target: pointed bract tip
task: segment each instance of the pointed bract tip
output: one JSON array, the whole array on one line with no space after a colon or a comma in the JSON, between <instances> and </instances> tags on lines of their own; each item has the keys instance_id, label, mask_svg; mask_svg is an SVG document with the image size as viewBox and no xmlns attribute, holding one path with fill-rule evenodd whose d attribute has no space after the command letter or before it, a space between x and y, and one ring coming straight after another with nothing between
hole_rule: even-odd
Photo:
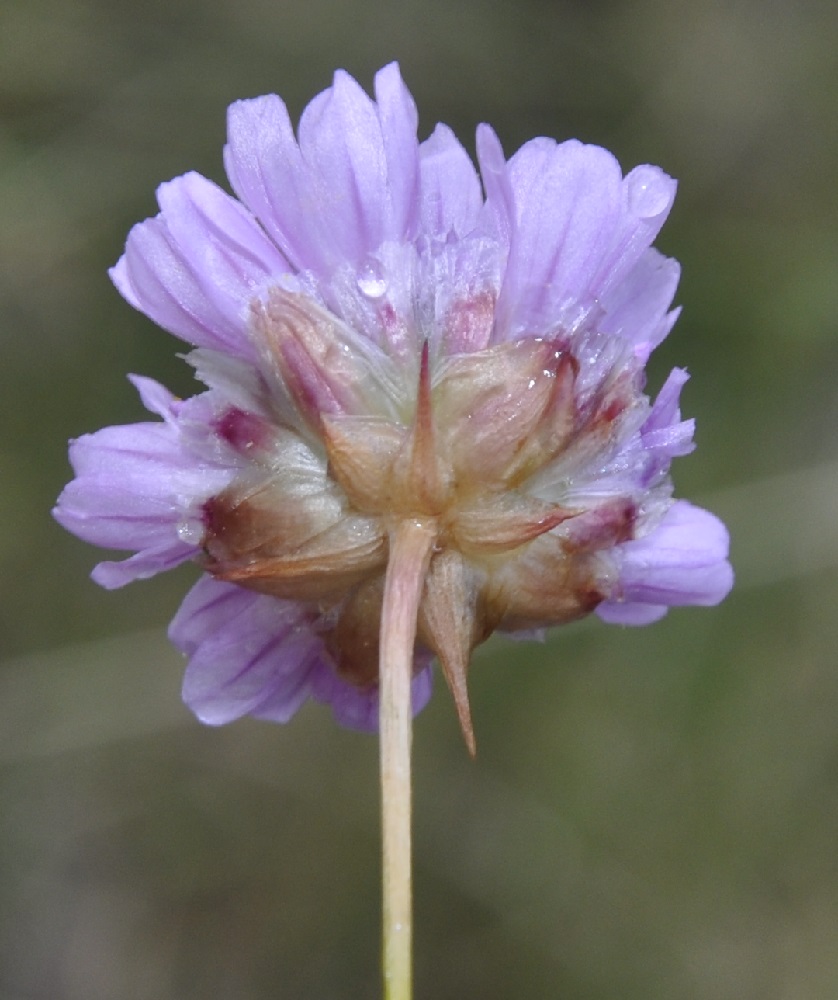
<instances>
[{"instance_id":1,"label":"pointed bract tip","mask_svg":"<svg viewBox=\"0 0 838 1000\"><path fill-rule=\"evenodd\" d=\"M443 671L453 698L462 734L471 758L476 758L476 740L474 732L467 686L467 669L468 661L445 656L440 658Z\"/></svg>"}]
</instances>

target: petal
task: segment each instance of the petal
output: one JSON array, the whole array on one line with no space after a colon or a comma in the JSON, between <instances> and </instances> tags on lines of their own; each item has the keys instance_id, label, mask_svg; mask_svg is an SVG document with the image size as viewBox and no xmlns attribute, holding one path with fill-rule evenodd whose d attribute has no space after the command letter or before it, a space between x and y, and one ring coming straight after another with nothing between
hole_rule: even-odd
<instances>
[{"instance_id":1,"label":"petal","mask_svg":"<svg viewBox=\"0 0 838 1000\"><path fill-rule=\"evenodd\" d=\"M315 97L304 110L299 123L299 146L308 171L309 191L320 219L331 219L331 242L338 259L359 265L369 250L375 250L385 238L386 196L386 160L379 119L374 103L353 78L340 70L334 77L333 86Z\"/></svg>"},{"instance_id":2,"label":"petal","mask_svg":"<svg viewBox=\"0 0 838 1000\"><path fill-rule=\"evenodd\" d=\"M277 95L268 96L233 103L228 110L228 141L224 151L225 169L235 192L261 222L293 267L300 270L326 264L326 248L321 244L325 236L318 206L308 188L308 178L285 104Z\"/></svg>"},{"instance_id":3,"label":"petal","mask_svg":"<svg viewBox=\"0 0 838 1000\"><path fill-rule=\"evenodd\" d=\"M133 549L156 548L174 533L177 519L177 512L167 496L148 497L132 488L132 484L122 485L90 478L72 480L62 492L53 512L56 519L61 525L83 540L106 548Z\"/></svg>"},{"instance_id":4,"label":"petal","mask_svg":"<svg viewBox=\"0 0 838 1000\"><path fill-rule=\"evenodd\" d=\"M288 263L245 207L196 172L187 174L159 187L158 196L162 217L170 234L208 299L234 330L238 329L242 320L247 318L248 305L267 281L289 271Z\"/></svg>"},{"instance_id":5,"label":"petal","mask_svg":"<svg viewBox=\"0 0 838 1000\"><path fill-rule=\"evenodd\" d=\"M728 561L729 535L721 521L709 512L683 501L676 501L669 509L657 527L644 537L626 543L614 551L619 565L619 581L610 601L600 606L603 617L613 616L622 603L661 606L696 605L708 606L718 604L729 592L733 583L733 571Z\"/></svg>"},{"instance_id":6,"label":"petal","mask_svg":"<svg viewBox=\"0 0 838 1000\"><path fill-rule=\"evenodd\" d=\"M109 589L165 571L196 555L203 531L197 509L206 490L210 492L229 477L216 471L214 476L199 468L183 468L183 456L176 443L166 439L167 425L150 424L106 429L76 441L71 445L71 454L78 476L65 487L52 514L61 525L84 540L108 548L138 550L137 554L124 562L102 562L93 572L93 580Z\"/></svg>"},{"instance_id":7,"label":"petal","mask_svg":"<svg viewBox=\"0 0 838 1000\"><path fill-rule=\"evenodd\" d=\"M515 205L515 220L508 263L498 307L500 322L510 336L548 331L569 303L584 303L593 298L591 286L610 248L620 219L623 196L621 170L615 158L603 148L570 141L549 148L544 140L534 140L521 148L510 161L507 168Z\"/></svg>"},{"instance_id":8,"label":"petal","mask_svg":"<svg viewBox=\"0 0 838 1000\"><path fill-rule=\"evenodd\" d=\"M328 223L331 242L340 259L359 267L369 254L377 250L385 240L404 240L415 231L418 173L417 117L415 107L399 75L398 68L394 63L380 72L375 83L380 105L376 105L353 78L341 70L335 74L333 86L313 99L304 111L299 124L299 146L309 172L309 191L316 191L318 212Z\"/></svg>"},{"instance_id":9,"label":"petal","mask_svg":"<svg viewBox=\"0 0 838 1000\"><path fill-rule=\"evenodd\" d=\"M452 231L461 237L475 228L483 200L479 178L470 158L449 127L439 123L430 137L420 145L421 199L422 229L430 235L444 240Z\"/></svg>"},{"instance_id":10,"label":"petal","mask_svg":"<svg viewBox=\"0 0 838 1000\"><path fill-rule=\"evenodd\" d=\"M206 304L193 276L180 258L162 221L156 217L134 226L129 234L125 253L109 272L114 285L128 302L163 328L191 344L205 343L224 350L230 330L221 331L222 321Z\"/></svg>"},{"instance_id":11,"label":"petal","mask_svg":"<svg viewBox=\"0 0 838 1000\"><path fill-rule=\"evenodd\" d=\"M148 423L106 428L71 442L70 456L76 475L59 497L55 517L67 528L86 540L107 547L128 549L159 545L163 536L175 531L178 522L227 483L231 470L223 467L212 467L198 461L183 449L176 432L166 424Z\"/></svg>"},{"instance_id":12,"label":"petal","mask_svg":"<svg viewBox=\"0 0 838 1000\"><path fill-rule=\"evenodd\" d=\"M623 279L654 240L668 216L676 194L677 182L657 166L647 164L638 166L629 172L622 181L623 197L622 217L611 248L594 283L598 295L602 296Z\"/></svg>"},{"instance_id":13,"label":"petal","mask_svg":"<svg viewBox=\"0 0 838 1000\"><path fill-rule=\"evenodd\" d=\"M509 258L498 310L498 325L504 337L555 329L558 322L573 328L589 312L602 306L619 312L609 328L651 348L669 332L663 320L677 283L677 265L673 261L652 281L652 262L637 270L638 264L667 217L677 184L657 167L641 165L623 178L617 161L607 150L572 140L558 145L542 137L527 143L504 165L496 142L486 129L482 137L478 132L478 151L488 198L499 233L508 233ZM627 289L619 288L627 279Z\"/></svg>"},{"instance_id":14,"label":"petal","mask_svg":"<svg viewBox=\"0 0 838 1000\"><path fill-rule=\"evenodd\" d=\"M128 379L137 391L144 407L149 411L161 417L167 422L171 422L175 415L175 411L178 400L171 392L159 383L152 379L144 376L129 374Z\"/></svg>"},{"instance_id":15,"label":"petal","mask_svg":"<svg viewBox=\"0 0 838 1000\"><path fill-rule=\"evenodd\" d=\"M94 570L93 579L109 589L156 574L195 556L204 535L202 507L208 497L225 488L236 468L222 461L219 447L210 461L194 450L182 432L178 416L200 408L208 393L182 403L155 381L134 376L133 380L146 407L163 415L165 422L150 422L110 427L81 437L70 444L70 459L76 476L60 494L53 515L68 530L87 541L107 548L137 550L137 554L124 562L104 562ZM203 425L203 436L210 430Z\"/></svg>"},{"instance_id":16,"label":"petal","mask_svg":"<svg viewBox=\"0 0 838 1000\"><path fill-rule=\"evenodd\" d=\"M689 379L687 370L675 367L671 372L663 386L659 392L647 418L643 425L642 432L645 438L652 434L669 429L680 421L680 414L679 403L681 390Z\"/></svg>"},{"instance_id":17,"label":"petal","mask_svg":"<svg viewBox=\"0 0 838 1000\"><path fill-rule=\"evenodd\" d=\"M169 628L170 641L190 658L183 684L183 699L202 722L218 726L247 714L274 722L287 722L309 695L330 705L338 722L351 728L374 731L378 728L378 688L356 688L337 677L326 655L319 634L313 630L309 613L299 604L254 594L231 585L203 577L188 594ZM430 698L432 677L430 667L422 666L412 682L413 712L418 713Z\"/></svg>"},{"instance_id":18,"label":"petal","mask_svg":"<svg viewBox=\"0 0 838 1000\"><path fill-rule=\"evenodd\" d=\"M127 559L119 561L104 561L98 564L91 573L91 577L97 584L106 589L117 589L137 580L146 579L174 568L182 563L194 558L198 550L195 545L169 538L167 542L157 548L148 548Z\"/></svg>"},{"instance_id":19,"label":"petal","mask_svg":"<svg viewBox=\"0 0 838 1000\"><path fill-rule=\"evenodd\" d=\"M308 696L310 671L322 653L322 643L310 627L308 615L300 605L257 595L204 577L190 592L170 625L169 636L174 645L190 657L183 683L183 700L203 723L220 725L264 708L274 721L288 721Z\"/></svg>"},{"instance_id":20,"label":"petal","mask_svg":"<svg viewBox=\"0 0 838 1000\"><path fill-rule=\"evenodd\" d=\"M418 227L418 147L416 139L417 111L394 63L380 71L376 79L376 105L350 75L338 70L331 87L314 98L301 115L298 145L284 104L275 96L234 104L230 110L225 164L233 187L260 220L295 267L329 278L341 263L358 268L387 240L410 240Z\"/></svg>"},{"instance_id":21,"label":"petal","mask_svg":"<svg viewBox=\"0 0 838 1000\"><path fill-rule=\"evenodd\" d=\"M169 331L198 346L216 348L249 359L254 354L246 334L249 304L270 279L287 271L289 265L242 206L200 175L191 173L160 186L158 193L161 214L134 227L129 235L125 253L110 275L127 300Z\"/></svg>"},{"instance_id":22,"label":"petal","mask_svg":"<svg viewBox=\"0 0 838 1000\"><path fill-rule=\"evenodd\" d=\"M680 267L677 261L664 257L655 249L647 249L624 280L602 295L600 302L606 313L599 325L602 331L624 337L640 349L642 361L665 338L681 310L668 312L680 278Z\"/></svg>"},{"instance_id":23,"label":"petal","mask_svg":"<svg viewBox=\"0 0 838 1000\"><path fill-rule=\"evenodd\" d=\"M141 549L149 545L156 546L173 531L178 515L171 479L174 474L181 482L190 475L182 469L183 456L177 441L164 424L139 424L123 427L111 427L71 442L70 457L77 475L60 494L54 515L63 526L85 540L105 547L127 549Z\"/></svg>"},{"instance_id":24,"label":"petal","mask_svg":"<svg viewBox=\"0 0 838 1000\"><path fill-rule=\"evenodd\" d=\"M311 678L312 695L316 700L330 705L336 721L347 728L376 733L378 729L379 700L377 687L359 688L345 682L335 675L327 664L321 663L314 667ZM429 701L432 691L432 669L426 665L413 678L411 687L413 715L418 714Z\"/></svg>"},{"instance_id":25,"label":"petal","mask_svg":"<svg viewBox=\"0 0 838 1000\"><path fill-rule=\"evenodd\" d=\"M630 626L642 626L656 622L665 616L669 609L666 605L647 604L631 602L620 602L608 601L600 604L596 611L597 615L604 621L610 624L616 624Z\"/></svg>"},{"instance_id":26,"label":"petal","mask_svg":"<svg viewBox=\"0 0 838 1000\"><path fill-rule=\"evenodd\" d=\"M694 450L694 420L680 420L679 398L681 389L689 377L685 370L675 367L660 391L641 429L642 447L646 453L647 465L643 481L645 486L649 484L660 474L667 471L673 458L688 454Z\"/></svg>"},{"instance_id":27,"label":"petal","mask_svg":"<svg viewBox=\"0 0 838 1000\"><path fill-rule=\"evenodd\" d=\"M383 238L398 241L409 240L417 235L419 220L419 148L417 140L418 116L413 98L402 80L398 64L393 62L378 72L375 78L375 92L386 163L389 202ZM378 247L370 246L367 250L374 251Z\"/></svg>"},{"instance_id":28,"label":"petal","mask_svg":"<svg viewBox=\"0 0 838 1000\"><path fill-rule=\"evenodd\" d=\"M494 236L498 242L500 248L508 250L516 220L514 197L502 146L495 132L485 123L478 126L476 134L476 147L479 166L486 198L480 221L480 229ZM550 140L534 140L533 143L548 142Z\"/></svg>"}]
</instances>

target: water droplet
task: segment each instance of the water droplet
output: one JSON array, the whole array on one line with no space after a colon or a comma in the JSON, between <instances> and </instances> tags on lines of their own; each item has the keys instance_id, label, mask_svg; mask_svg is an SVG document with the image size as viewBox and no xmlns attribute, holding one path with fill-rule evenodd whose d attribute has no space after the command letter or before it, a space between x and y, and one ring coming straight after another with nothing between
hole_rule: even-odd
<instances>
[{"instance_id":1,"label":"water droplet","mask_svg":"<svg viewBox=\"0 0 838 1000\"><path fill-rule=\"evenodd\" d=\"M634 169L627 177L629 210L640 218L652 218L663 212L671 202L674 192L674 184L671 178L656 166L644 165Z\"/></svg>"},{"instance_id":2,"label":"water droplet","mask_svg":"<svg viewBox=\"0 0 838 1000\"><path fill-rule=\"evenodd\" d=\"M387 287L387 281L369 266L357 279L357 285L362 294L370 298L376 299L382 297L386 291Z\"/></svg>"},{"instance_id":3,"label":"water droplet","mask_svg":"<svg viewBox=\"0 0 838 1000\"><path fill-rule=\"evenodd\" d=\"M204 530L203 526L194 520L180 522L177 526L176 531L179 539L184 543L196 546L200 544L203 538Z\"/></svg>"}]
</instances>

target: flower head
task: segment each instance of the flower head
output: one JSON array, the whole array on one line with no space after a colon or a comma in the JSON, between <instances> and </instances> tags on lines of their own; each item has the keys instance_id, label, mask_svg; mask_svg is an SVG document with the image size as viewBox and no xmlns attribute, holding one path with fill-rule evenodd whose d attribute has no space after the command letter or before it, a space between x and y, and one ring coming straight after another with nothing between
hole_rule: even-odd
<instances>
[{"instance_id":1,"label":"flower head","mask_svg":"<svg viewBox=\"0 0 838 1000\"><path fill-rule=\"evenodd\" d=\"M162 420L99 431L71 444L75 477L60 497L55 514L68 529L97 544L136 551L127 561L100 563L93 578L111 588L194 559L205 572L171 623L171 640L189 656L183 697L203 721L220 724L245 714L285 722L309 696L330 703L341 723L375 728L382 595L393 533L404 521L419 521L434 539L418 611L413 699L415 711L429 698L431 660L438 657L470 740L466 674L472 650L494 632L530 632L596 612L606 621L645 625L678 604L717 604L732 586L725 529L712 514L672 498L669 462L692 450L693 422L681 420L678 397L688 375L675 368L653 402L644 392L644 363L672 327L679 266L650 247L671 207L676 183L657 167L639 166L624 176L613 155L597 146L535 138L507 161L495 134L484 124L476 133L480 177L453 133L442 124L420 144L413 102L394 63L377 73L374 101L344 72L304 110L296 136L283 103L276 95L233 104L224 163L237 199L195 173L159 187L160 214L134 227L111 277L128 302L195 348L188 358L207 391L182 402L148 379L134 379L144 404Z\"/></svg>"}]
</instances>

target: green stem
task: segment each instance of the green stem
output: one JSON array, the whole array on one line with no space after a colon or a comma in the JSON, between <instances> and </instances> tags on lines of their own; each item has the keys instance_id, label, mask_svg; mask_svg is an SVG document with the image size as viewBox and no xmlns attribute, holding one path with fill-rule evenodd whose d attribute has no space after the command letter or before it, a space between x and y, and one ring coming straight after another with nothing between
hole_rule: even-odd
<instances>
[{"instance_id":1,"label":"green stem","mask_svg":"<svg viewBox=\"0 0 838 1000\"><path fill-rule=\"evenodd\" d=\"M417 616L426 574L436 536L436 526L430 521L406 519L391 532L389 559L385 579L380 638L380 764L382 799L383 889L383 964L385 1000L411 1000L412 990L411 793L411 747L412 725L411 688Z\"/></svg>"}]
</instances>

